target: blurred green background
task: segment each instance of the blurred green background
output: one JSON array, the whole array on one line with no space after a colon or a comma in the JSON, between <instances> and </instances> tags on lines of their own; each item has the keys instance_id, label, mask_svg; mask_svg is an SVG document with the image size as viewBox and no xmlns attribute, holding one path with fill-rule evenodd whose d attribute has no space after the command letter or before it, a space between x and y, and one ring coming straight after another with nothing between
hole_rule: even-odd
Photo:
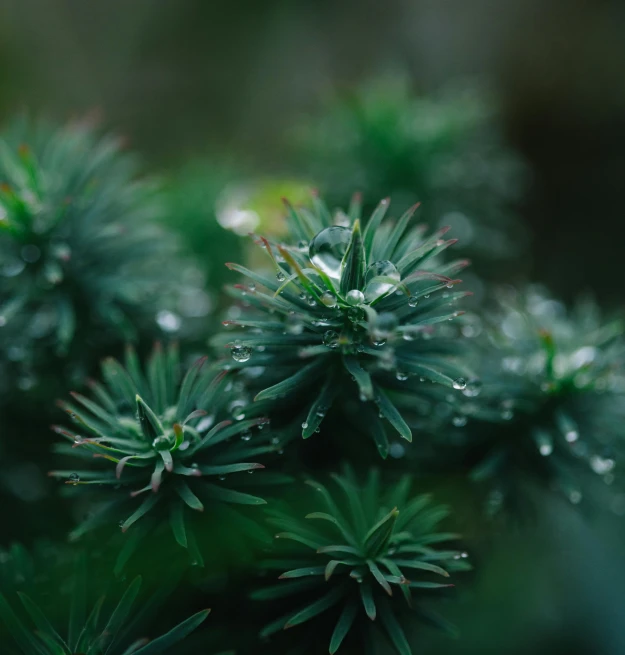
<instances>
[{"instance_id":1,"label":"blurred green background","mask_svg":"<svg viewBox=\"0 0 625 655\"><path fill-rule=\"evenodd\" d=\"M482 0L343 2L232 2L192 0L3 0L0 4L0 118L7 118L19 107L60 119L95 111L106 125L122 132L155 170L171 169L192 157L226 152L267 171L284 168L281 159L285 133L302 120L302 115L316 113L330 94L396 68L408 71L418 89L427 92L466 75L484 77L502 98L507 136L531 165L533 182L522 212L534 231L534 276L568 297L585 284L611 300L617 300L621 289L611 265L622 253L625 158L625 5L618 0L511 0L503 4Z\"/></svg>"},{"instance_id":2,"label":"blurred green background","mask_svg":"<svg viewBox=\"0 0 625 655\"><path fill-rule=\"evenodd\" d=\"M215 291L228 277L221 263L240 246L214 222L214 203L221 187L249 176L306 177L287 155L288 135L310 116L318 114L332 94L355 88L377 76L400 71L425 95L455 81L475 78L495 91L501 102L501 121L506 138L527 163L531 182L516 209L531 232L531 256L518 266L567 300L588 287L608 306L622 305L622 272L617 268L625 253L625 5L621 0L512 0L502 3L473 0L303 1L139 0L0 0L0 124L21 110L62 121L88 113L121 134L143 158L148 171L165 176L175 188L170 211L172 223L203 226L203 241L191 243L209 275L208 284ZM445 610L464 637L455 643L428 632L422 638L422 653L501 654L625 654L625 580L623 506L599 516L580 516L568 507L547 507L539 525L533 529L505 526L487 549L471 520L460 526L482 553L473 586ZM224 246L220 257L201 255L207 239ZM451 495L459 515L463 514L462 498Z\"/></svg>"}]
</instances>

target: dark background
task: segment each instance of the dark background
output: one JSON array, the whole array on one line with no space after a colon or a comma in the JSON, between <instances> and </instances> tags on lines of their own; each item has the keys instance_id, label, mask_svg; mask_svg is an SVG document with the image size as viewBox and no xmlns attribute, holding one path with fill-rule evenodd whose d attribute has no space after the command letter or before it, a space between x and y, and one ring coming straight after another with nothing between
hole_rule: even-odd
<instances>
[{"instance_id":1,"label":"dark background","mask_svg":"<svg viewBox=\"0 0 625 655\"><path fill-rule=\"evenodd\" d=\"M189 160L226 154L268 172L280 168L283 135L306 114L314 113L334 90L350 87L394 68L408 69L416 85L425 92L468 75L485 79L501 97L506 135L529 164L533 181L519 211L533 232L531 276L568 300L588 287L607 305L621 306L625 226L625 2L604 0L412 0L281 1L167 0L0 0L0 123L22 109L61 120L94 112L108 126L123 134L153 172L172 172ZM423 653L494 654L522 653L625 654L625 573L622 523L594 516L592 527L567 506L549 506L535 531L504 530L476 564L481 572L473 588L445 612L459 626L463 639L452 644L428 632L421 645Z\"/></svg>"}]
</instances>

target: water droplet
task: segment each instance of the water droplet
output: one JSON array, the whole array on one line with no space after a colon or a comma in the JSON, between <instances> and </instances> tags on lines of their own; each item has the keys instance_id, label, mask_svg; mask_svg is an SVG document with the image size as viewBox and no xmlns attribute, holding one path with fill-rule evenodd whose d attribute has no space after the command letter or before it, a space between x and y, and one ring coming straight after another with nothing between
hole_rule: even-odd
<instances>
[{"instance_id":1,"label":"water droplet","mask_svg":"<svg viewBox=\"0 0 625 655\"><path fill-rule=\"evenodd\" d=\"M250 441L252 437L252 435L251 431L247 430L245 430L245 431L241 433L240 437L242 441Z\"/></svg>"},{"instance_id":2,"label":"water droplet","mask_svg":"<svg viewBox=\"0 0 625 655\"><path fill-rule=\"evenodd\" d=\"M218 475L218 480L220 481L224 481L226 480L226 476L224 475L220 475L219 477Z\"/></svg>"},{"instance_id":3,"label":"water droplet","mask_svg":"<svg viewBox=\"0 0 625 655\"><path fill-rule=\"evenodd\" d=\"M235 345L231 350L232 357L235 361L240 362L245 362L249 360L252 354L252 348L248 346L239 346Z\"/></svg>"},{"instance_id":4,"label":"water droplet","mask_svg":"<svg viewBox=\"0 0 625 655\"><path fill-rule=\"evenodd\" d=\"M464 427L467 423L467 417L463 415L459 414L460 415L455 415L452 419L452 424L456 427Z\"/></svg>"},{"instance_id":5,"label":"water droplet","mask_svg":"<svg viewBox=\"0 0 625 655\"><path fill-rule=\"evenodd\" d=\"M276 277L278 281L283 282L286 278L286 277L283 271L279 271L276 273Z\"/></svg>"},{"instance_id":6,"label":"water droplet","mask_svg":"<svg viewBox=\"0 0 625 655\"><path fill-rule=\"evenodd\" d=\"M392 458L397 459L402 458L405 454L405 447L400 442L395 442L390 445L389 449L389 453Z\"/></svg>"},{"instance_id":7,"label":"water droplet","mask_svg":"<svg viewBox=\"0 0 625 655\"><path fill-rule=\"evenodd\" d=\"M463 391L463 395L470 397L475 397L479 395L482 389L482 383L479 379L473 378L468 381L464 390Z\"/></svg>"},{"instance_id":8,"label":"water droplet","mask_svg":"<svg viewBox=\"0 0 625 655\"><path fill-rule=\"evenodd\" d=\"M395 266L391 261L386 260L382 260L372 263L367 269L365 279L365 296L368 302L370 302L385 295L395 288L400 281L401 277Z\"/></svg>"},{"instance_id":9,"label":"water droplet","mask_svg":"<svg viewBox=\"0 0 625 655\"><path fill-rule=\"evenodd\" d=\"M431 294L427 293L429 294L425 294L424 297L425 299L429 299Z\"/></svg>"},{"instance_id":10,"label":"water droplet","mask_svg":"<svg viewBox=\"0 0 625 655\"><path fill-rule=\"evenodd\" d=\"M320 297L321 302L327 307L332 308L336 307L337 303L337 299L335 295L330 292L326 291Z\"/></svg>"},{"instance_id":11,"label":"water droplet","mask_svg":"<svg viewBox=\"0 0 625 655\"><path fill-rule=\"evenodd\" d=\"M599 456L593 456L590 461L591 467L595 473L602 475L610 472L614 468L615 464L614 460L607 458L603 458Z\"/></svg>"},{"instance_id":12,"label":"water droplet","mask_svg":"<svg viewBox=\"0 0 625 655\"><path fill-rule=\"evenodd\" d=\"M255 470L251 469L246 472L250 475L251 475L255 472L253 471Z\"/></svg>"},{"instance_id":13,"label":"water droplet","mask_svg":"<svg viewBox=\"0 0 625 655\"><path fill-rule=\"evenodd\" d=\"M397 369L396 374L396 379L399 381L403 381L407 380L409 376L406 372Z\"/></svg>"},{"instance_id":14,"label":"water droplet","mask_svg":"<svg viewBox=\"0 0 625 655\"><path fill-rule=\"evenodd\" d=\"M339 279L342 259L346 252L351 239L351 232L348 228L339 226L333 226L320 231L311 241L309 247L309 256L312 264L332 278Z\"/></svg>"},{"instance_id":15,"label":"water droplet","mask_svg":"<svg viewBox=\"0 0 625 655\"><path fill-rule=\"evenodd\" d=\"M306 429L308 428L308 424L307 422L303 422L301 425L302 429Z\"/></svg>"},{"instance_id":16,"label":"water droplet","mask_svg":"<svg viewBox=\"0 0 625 655\"><path fill-rule=\"evenodd\" d=\"M553 446L552 444L547 442L542 442L539 447L539 451L542 456L550 456L553 451Z\"/></svg>"},{"instance_id":17,"label":"water droplet","mask_svg":"<svg viewBox=\"0 0 625 655\"><path fill-rule=\"evenodd\" d=\"M418 298L414 296L410 296L408 300L408 305L413 308L417 306L418 302Z\"/></svg>"},{"instance_id":18,"label":"water droplet","mask_svg":"<svg viewBox=\"0 0 625 655\"><path fill-rule=\"evenodd\" d=\"M359 306L363 304L365 300L364 294L360 290L356 289L351 289L346 295L346 299L347 303L353 306Z\"/></svg>"},{"instance_id":19,"label":"water droplet","mask_svg":"<svg viewBox=\"0 0 625 655\"><path fill-rule=\"evenodd\" d=\"M169 438L164 435L162 435L155 438L152 443L153 448L157 450L168 450L171 446L171 442Z\"/></svg>"},{"instance_id":20,"label":"water droplet","mask_svg":"<svg viewBox=\"0 0 625 655\"><path fill-rule=\"evenodd\" d=\"M457 378L457 379L453 381L453 388L457 390L462 390L466 389L467 383L465 379L463 378Z\"/></svg>"},{"instance_id":21,"label":"water droplet","mask_svg":"<svg viewBox=\"0 0 625 655\"><path fill-rule=\"evenodd\" d=\"M285 323L285 328L287 333L297 335L301 334L304 330L304 324L300 320L297 314L293 310L286 316Z\"/></svg>"},{"instance_id":22,"label":"water droplet","mask_svg":"<svg viewBox=\"0 0 625 655\"><path fill-rule=\"evenodd\" d=\"M199 464L195 462L193 463L191 463L190 467L194 469L198 469L199 468Z\"/></svg>"},{"instance_id":23,"label":"water droplet","mask_svg":"<svg viewBox=\"0 0 625 655\"><path fill-rule=\"evenodd\" d=\"M125 522L124 520L121 520L118 522L118 526L121 528L123 528Z\"/></svg>"},{"instance_id":24,"label":"water droplet","mask_svg":"<svg viewBox=\"0 0 625 655\"><path fill-rule=\"evenodd\" d=\"M312 296L308 295L306 299L307 302L309 306L314 306L317 304L315 300Z\"/></svg>"},{"instance_id":25,"label":"water droplet","mask_svg":"<svg viewBox=\"0 0 625 655\"><path fill-rule=\"evenodd\" d=\"M574 490L569 493L569 499L572 504L578 504L581 502L582 498L582 494L579 490Z\"/></svg>"},{"instance_id":26,"label":"water droplet","mask_svg":"<svg viewBox=\"0 0 625 655\"><path fill-rule=\"evenodd\" d=\"M172 333L177 331L180 329L182 321L178 315L168 310L160 310L156 316L156 323L166 332Z\"/></svg>"},{"instance_id":27,"label":"water droplet","mask_svg":"<svg viewBox=\"0 0 625 655\"><path fill-rule=\"evenodd\" d=\"M79 474L75 473L71 473L68 478L70 483L70 484L74 485L74 486L78 484L80 480L80 478Z\"/></svg>"},{"instance_id":28,"label":"water droplet","mask_svg":"<svg viewBox=\"0 0 625 655\"><path fill-rule=\"evenodd\" d=\"M302 251L306 251L309 247L309 245L308 241L304 240L300 240L298 243L298 249Z\"/></svg>"},{"instance_id":29,"label":"water droplet","mask_svg":"<svg viewBox=\"0 0 625 655\"><path fill-rule=\"evenodd\" d=\"M339 334L333 330L329 330L324 333L323 338L323 343L328 347L333 349L339 347Z\"/></svg>"},{"instance_id":30,"label":"water droplet","mask_svg":"<svg viewBox=\"0 0 625 655\"><path fill-rule=\"evenodd\" d=\"M75 445L79 445L83 444L85 440L81 437L79 436L75 436L74 439L74 443Z\"/></svg>"},{"instance_id":31,"label":"water droplet","mask_svg":"<svg viewBox=\"0 0 625 655\"><path fill-rule=\"evenodd\" d=\"M579 433L575 430L568 430L565 435L565 439L568 443L572 443L576 442L579 437Z\"/></svg>"}]
</instances>

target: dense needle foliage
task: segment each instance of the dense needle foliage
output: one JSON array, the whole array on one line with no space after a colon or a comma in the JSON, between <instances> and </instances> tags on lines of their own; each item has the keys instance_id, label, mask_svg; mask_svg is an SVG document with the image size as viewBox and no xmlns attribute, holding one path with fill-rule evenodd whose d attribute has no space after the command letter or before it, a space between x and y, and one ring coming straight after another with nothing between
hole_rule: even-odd
<instances>
[{"instance_id":1,"label":"dense needle foliage","mask_svg":"<svg viewBox=\"0 0 625 655\"><path fill-rule=\"evenodd\" d=\"M173 345L164 351L158 344L142 372L135 350L127 348L124 366L114 359L104 361L102 367L103 383L90 383L93 399L73 392L73 402L59 403L75 423L73 430L54 425L54 431L69 441L56 449L77 461L73 469L51 472L52 476L62 479L78 491L86 487L106 501L72 532L72 537L77 538L89 530L116 520L124 532L140 520L146 521L154 514L169 521L175 539L182 547L191 549L193 559L199 563L202 559L194 537L187 529L187 513L217 506L224 513L232 514L228 505L257 505L266 503L262 498L235 489L241 474L265 467L254 460L275 450L260 430L267 419L224 420L226 407L234 397L227 372L218 373L201 358L182 376L177 348ZM127 558L143 532L137 532L137 538L130 540L122 555Z\"/></svg>"},{"instance_id":2,"label":"dense needle foliage","mask_svg":"<svg viewBox=\"0 0 625 655\"><path fill-rule=\"evenodd\" d=\"M390 201L383 200L363 227L361 222L359 197L355 196L347 214L339 211L333 216L321 200L315 198L314 210L288 208L289 240L273 243L261 236L258 243L267 252L274 274L263 275L233 263L228 266L250 279L249 285L237 285L231 293L249 309L225 325L248 329L218 336L213 343L231 347L234 368L263 367L264 372L253 382L260 387L256 400L286 400L303 406L302 436L307 439L317 431L333 404L351 413L359 428L373 438L382 457L388 456L387 423L405 440L412 441L412 431L393 402L395 393L409 388L415 398L432 393L429 386L410 383L413 377L458 390L466 385L462 354L451 340L437 338L439 326L462 314L452 305L467 292L437 293L454 287L461 281L454 276L468 263L464 260L442 261L442 254L455 241L443 239L446 228L428 236L424 226L412 224L414 207L395 221L385 218Z\"/></svg>"},{"instance_id":3,"label":"dense needle foliage","mask_svg":"<svg viewBox=\"0 0 625 655\"><path fill-rule=\"evenodd\" d=\"M428 495L410 496L410 479L406 476L384 493L378 471L370 472L364 484L359 484L352 471L348 470L341 476L334 476L334 492L314 480L309 482L318 495L307 504L314 511L301 518L293 509L272 511L271 524L282 530L275 537L291 545L264 564L268 570L281 570L280 583L255 592L254 597L260 600L293 599L297 608L265 627L261 635L269 636L282 629L287 629L331 613L335 625L331 633L329 652L336 653L351 629L356 627L363 644L369 638L360 619L379 620L398 653L408 654L412 652L401 625L396 618L398 603L411 610L411 615L433 621L435 616L421 607L428 594L454 585L447 584L450 572L467 570L466 553L456 550L442 550L437 546L460 538L456 534L438 531L438 523L448 515L448 508L432 505Z\"/></svg>"}]
</instances>

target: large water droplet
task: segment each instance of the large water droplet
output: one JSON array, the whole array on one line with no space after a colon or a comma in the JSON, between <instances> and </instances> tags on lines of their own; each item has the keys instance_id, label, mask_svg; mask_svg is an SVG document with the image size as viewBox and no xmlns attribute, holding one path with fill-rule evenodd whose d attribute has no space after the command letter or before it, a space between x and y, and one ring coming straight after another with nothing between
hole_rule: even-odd
<instances>
[{"instance_id":1,"label":"large water droplet","mask_svg":"<svg viewBox=\"0 0 625 655\"><path fill-rule=\"evenodd\" d=\"M329 292L324 292L320 297L321 302L327 307L332 308L336 307L337 303L337 299L335 295Z\"/></svg>"},{"instance_id":2,"label":"large water droplet","mask_svg":"<svg viewBox=\"0 0 625 655\"><path fill-rule=\"evenodd\" d=\"M69 483L75 486L76 485L78 484L80 480L80 476L76 473L71 473L69 476Z\"/></svg>"},{"instance_id":3,"label":"large water droplet","mask_svg":"<svg viewBox=\"0 0 625 655\"><path fill-rule=\"evenodd\" d=\"M363 304L365 300L365 296L360 290L356 289L351 289L346 295L346 299L347 303L353 306L359 306Z\"/></svg>"},{"instance_id":4,"label":"large water droplet","mask_svg":"<svg viewBox=\"0 0 625 655\"><path fill-rule=\"evenodd\" d=\"M278 281L283 282L286 278L286 277L283 271L282 272L281 270L276 273L276 277Z\"/></svg>"},{"instance_id":5,"label":"large water droplet","mask_svg":"<svg viewBox=\"0 0 625 655\"><path fill-rule=\"evenodd\" d=\"M400 275L392 261L382 260L373 263L367 268L365 279L365 299L370 302L388 293L400 282Z\"/></svg>"},{"instance_id":6,"label":"large water droplet","mask_svg":"<svg viewBox=\"0 0 625 655\"><path fill-rule=\"evenodd\" d=\"M457 378L457 379L453 381L453 388L457 390L462 390L466 389L467 385L467 381L463 378Z\"/></svg>"},{"instance_id":7,"label":"large water droplet","mask_svg":"<svg viewBox=\"0 0 625 655\"><path fill-rule=\"evenodd\" d=\"M232 357L235 361L240 362L245 362L249 360L251 356L252 352L252 348L245 346L235 346L231 350Z\"/></svg>"},{"instance_id":8,"label":"large water droplet","mask_svg":"<svg viewBox=\"0 0 625 655\"><path fill-rule=\"evenodd\" d=\"M348 228L339 226L332 226L321 231L311 241L309 247L309 256L312 264L332 278L339 280L341 269L341 263L349 244L351 237L351 232Z\"/></svg>"},{"instance_id":9,"label":"large water droplet","mask_svg":"<svg viewBox=\"0 0 625 655\"><path fill-rule=\"evenodd\" d=\"M418 301L417 297L414 296L410 296L408 300L408 305L413 308L417 306L418 302Z\"/></svg>"},{"instance_id":10,"label":"large water droplet","mask_svg":"<svg viewBox=\"0 0 625 655\"><path fill-rule=\"evenodd\" d=\"M176 314L167 310L162 310L157 313L156 320L159 326L165 331L171 333L175 332L179 330L182 322L180 317Z\"/></svg>"}]
</instances>

